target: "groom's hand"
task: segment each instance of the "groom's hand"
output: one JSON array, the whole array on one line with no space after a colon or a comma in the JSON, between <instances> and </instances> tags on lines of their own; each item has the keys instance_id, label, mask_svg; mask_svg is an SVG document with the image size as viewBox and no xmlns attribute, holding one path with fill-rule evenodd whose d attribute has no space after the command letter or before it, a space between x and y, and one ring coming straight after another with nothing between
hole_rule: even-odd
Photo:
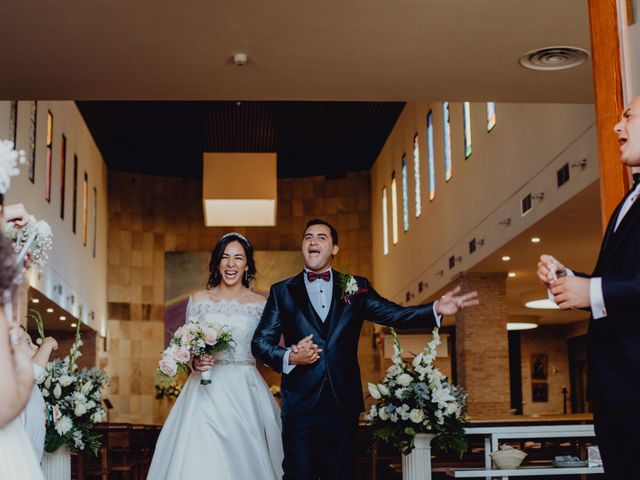
<instances>
[{"instance_id":1,"label":"groom's hand","mask_svg":"<svg viewBox=\"0 0 640 480\"><path fill-rule=\"evenodd\" d=\"M309 335L301 340L295 345L291 346L291 352L289 356L289 363L292 365L307 365L315 363L320 357L320 353L322 350L312 341L313 335Z\"/></svg>"},{"instance_id":2,"label":"groom's hand","mask_svg":"<svg viewBox=\"0 0 640 480\"><path fill-rule=\"evenodd\" d=\"M459 285L455 289L448 292L437 301L435 309L439 315L454 315L466 307L474 306L479 304L478 295L476 291L469 292L461 295L458 295L461 289Z\"/></svg>"}]
</instances>

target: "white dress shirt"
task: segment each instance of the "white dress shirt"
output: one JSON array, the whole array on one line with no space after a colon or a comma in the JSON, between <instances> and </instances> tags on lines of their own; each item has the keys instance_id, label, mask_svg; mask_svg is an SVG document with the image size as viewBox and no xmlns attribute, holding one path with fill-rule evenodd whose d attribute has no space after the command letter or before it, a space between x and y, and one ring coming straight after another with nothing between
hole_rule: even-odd
<instances>
[{"instance_id":1,"label":"white dress shirt","mask_svg":"<svg viewBox=\"0 0 640 480\"><path fill-rule=\"evenodd\" d=\"M332 276L329 281L318 279L312 282L308 280L307 271L306 267L303 275L306 289L311 303L315 311L323 322L326 320L332 300L334 278L332 269L328 269ZM288 374L294 369L296 365L289 365L289 358L292 349L289 348L285 353L283 360L283 373ZM437 327L440 327L441 320L441 316L436 312L435 308L437 301L433 304L433 311L436 318Z\"/></svg>"}]
</instances>

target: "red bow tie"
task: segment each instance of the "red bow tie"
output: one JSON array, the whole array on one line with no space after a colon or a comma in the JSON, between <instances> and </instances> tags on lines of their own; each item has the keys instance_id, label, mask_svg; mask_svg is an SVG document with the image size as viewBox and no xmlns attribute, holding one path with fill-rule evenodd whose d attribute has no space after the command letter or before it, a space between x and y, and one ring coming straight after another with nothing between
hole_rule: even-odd
<instances>
[{"instance_id":1,"label":"red bow tie","mask_svg":"<svg viewBox=\"0 0 640 480\"><path fill-rule=\"evenodd\" d=\"M312 282L318 279L321 279L328 282L331 278L331 273L328 269L327 271L320 273L319 274L311 271L307 271L306 273L307 275L307 279L311 282Z\"/></svg>"}]
</instances>

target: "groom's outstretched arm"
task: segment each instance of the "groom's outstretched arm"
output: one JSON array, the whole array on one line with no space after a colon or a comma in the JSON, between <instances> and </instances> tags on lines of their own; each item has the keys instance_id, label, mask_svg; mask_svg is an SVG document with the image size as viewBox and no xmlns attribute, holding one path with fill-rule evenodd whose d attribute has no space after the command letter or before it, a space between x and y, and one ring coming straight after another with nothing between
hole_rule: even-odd
<instances>
[{"instance_id":1,"label":"groom's outstretched arm","mask_svg":"<svg viewBox=\"0 0 640 480\"><path fill-rule=\"evenodd\" d=\"M407 307L403 307L395 303L380 296L367 281L366 290L366 313L365 318L373 322L396 328L426 328L439 327L440 320L440 316L435 313L434 303Z\"/></svg>"},{"instance_id":2,"label":"groom's outstretched arm","mask_svg":"<svg viewBox=\"0 0 640 480\"><path fill-rule=\"evenodd\" d=\"M275 292L272 285L267 302L263 311L261 319L255 331L252 342L252 353L255 358L261 361L277 372L282 372L283 364L283 358L288 349L279 345L282 329L282 324Z\"/></svg>"}]
</instances>

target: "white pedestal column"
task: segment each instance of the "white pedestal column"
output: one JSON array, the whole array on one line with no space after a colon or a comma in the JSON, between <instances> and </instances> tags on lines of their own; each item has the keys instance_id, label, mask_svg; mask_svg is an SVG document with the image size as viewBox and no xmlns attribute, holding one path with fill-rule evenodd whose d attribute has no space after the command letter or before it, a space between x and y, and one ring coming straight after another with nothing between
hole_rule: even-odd
<instances>
[{"instance_id":1,"label":"white pedestal column","mask_svg":"<svg viewBox=\"0 0 640 480\"><path fill-rule=\"evenodd\" d=\"M429 433L418 433L415 439L415 449L408 455L402 455L402 464L403 480L431 480L431 442L436 435Z\"/></svg>"},{"instance_id":2,"label":"white pedestal column","mask_svg":"<svg viewBox=\"0 0 640 480\"><path fill-rule=\"evenodd\" d=\"M67 447L63 446L53 453L44 453L42 463L45 480L71 480L71 455Z\"/></svg>"}]
</instances>

